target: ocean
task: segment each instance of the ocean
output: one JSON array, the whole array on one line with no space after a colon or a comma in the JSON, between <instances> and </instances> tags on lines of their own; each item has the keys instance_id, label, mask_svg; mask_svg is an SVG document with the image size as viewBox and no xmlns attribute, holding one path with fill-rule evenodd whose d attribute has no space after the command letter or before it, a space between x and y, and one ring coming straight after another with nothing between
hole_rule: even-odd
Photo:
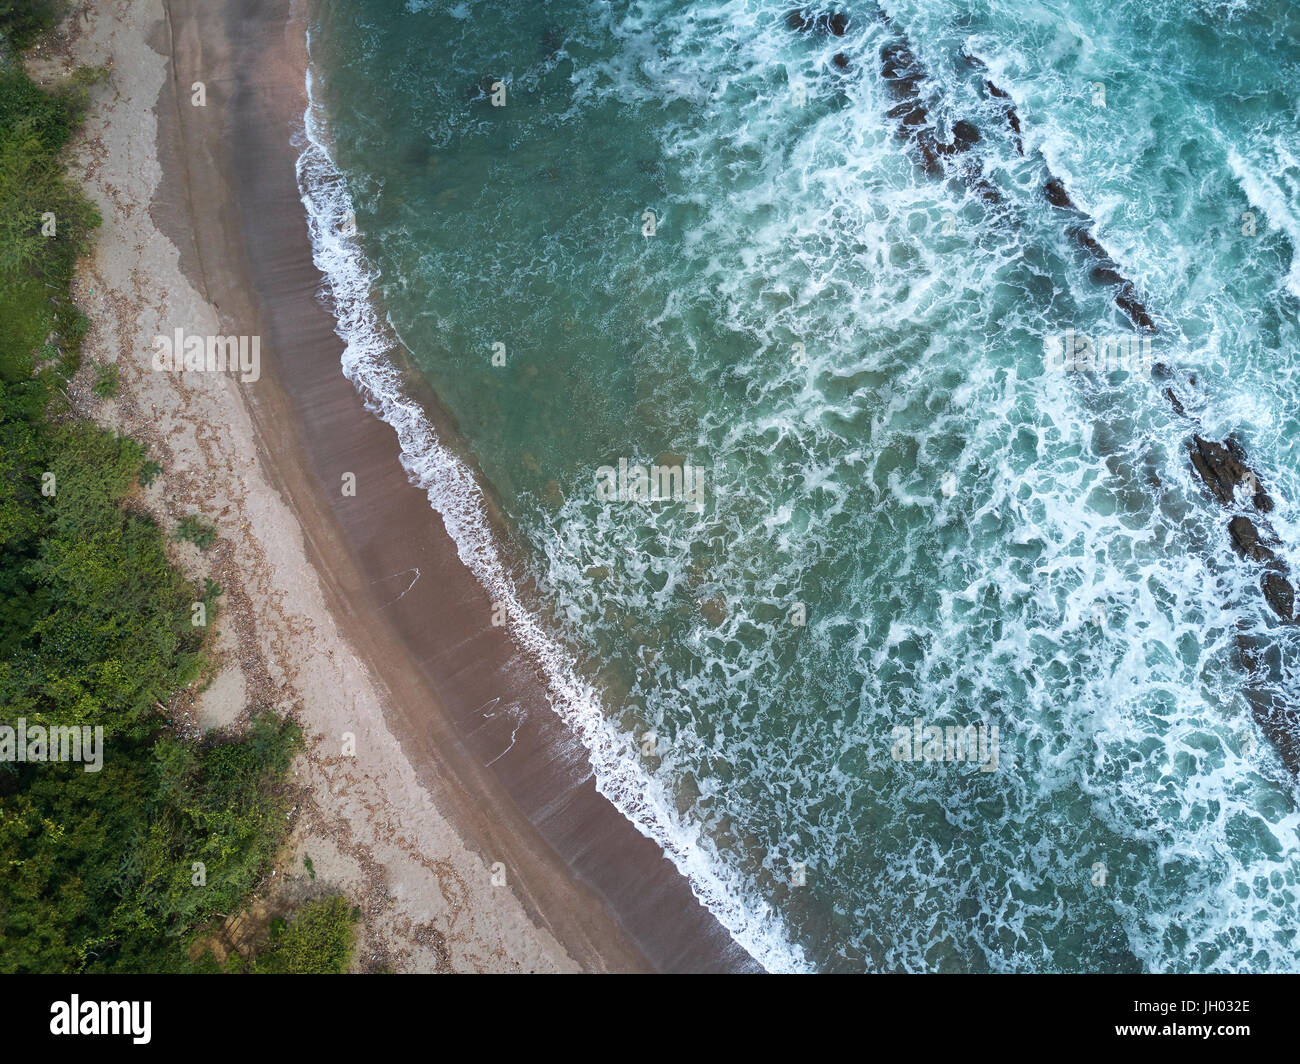
<instances>
[{"instance_id":1,"label":"ocean","mask_svg":"<svg viewBox=\"0 0 1300 1064\"><path fill-rule=\"evenodd\" d=\"M405 463L523 646L547 668L557 711L589 749L600 790L666 851L733 936L770 971L1274 971L1300 968L1300 843L1296 780L1251 715L1247 685L1295 703L1300 633L1276 620L1187 458L1188 424L1163 394L1168 385L1208 439L1236 434L1277 506L1269 518L1293 571L1300 552L1300 10L1286 2L913 0L813 6L790 20L791 0L475 2L468 0L312 0L310 98L298 172L316 252L347 349L342 368L401 437ZM1165 376L1134 359L1082 373L1052 357L1067 344L1135 335L1042 186L1054 174L1158 325L1148 349ZM926 73L918 93L941 138L966 121L980 134L966 156L997 194L924 166L902 138L880 52L903 38ZM402 384L407 363L428 383L455 430L440 433ZM1243 639L1265 648L1250 676L1237 649Z\"/></svg>"}]
</instances>

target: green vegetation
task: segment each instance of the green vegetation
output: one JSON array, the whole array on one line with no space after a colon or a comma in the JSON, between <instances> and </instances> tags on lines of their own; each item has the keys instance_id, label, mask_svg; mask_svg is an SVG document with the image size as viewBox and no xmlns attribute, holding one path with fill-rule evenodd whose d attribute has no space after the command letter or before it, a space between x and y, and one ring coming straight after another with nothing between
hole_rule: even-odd
<instances>
[{"instance_id":1,"label":"green vegetation","mask_svg":"<svg viewBox=\"0 0 1300 1064\"><path fill-rule=\"evenodd\" d=\"M0 34L16 49L26 48L38 34L51 26L63 5L59 0L0 0Z\"/></svg>"},{"instance_id":2,"label":"green vegetation","mask_svg":"<svg viewBox=\"0 0 1300 1064\"><path fill-rule=\"evenodd\" d=\"M359 916L343 896L333 896L319 900L308 902L301 906L289 921L272 921L270 940L254 961L253 970L260 974L341 974L346 972L352 957L355 921Z\"/></svg>"},{"instance_id":3,"label":"green vegetation","mask_svg":"<svg viewBox=\"0 0 1300 1064\"><path fill-rule=\"evenodd\" d=\"M185 947L193 933L216 917L234 913L268 870L284 833L287 808L281 785L297 742L297 727L268 713L257 715L247 735L237 741L194 744L163 735L151 742L107 744L102 771L93 774L74 764L24 765L5 789L14 791L0 800L0 849L7 861L0 873L0 972L179 972L189 970Z\"/></svg>"},{"instance_id":4,"label":"green vegetation","mask_svg":"<svg viewBox=\"0 0 1300 1064\"><path fill-rule=\"evenodd\" d=\"M187 947L208 923L237 912L270 868L288 826L287 773L299 741L298 727L270 712L257 712L238 739L187 741L172 735L160 707L200 676L206 628L191 624L193 603L203 600L210 615L222 590L209 579L200 593L169 563L163 531L138 504L138 487L162 472L138 443L72 417L66 398L66 380L77 369L88 320L71 303L69 287L75 263L99 218L65 176L59 156L75 125L76 99L42 92L0 48L0 723L103 727L103 762L98 772L78 763L0 761L0 972L116 972L209 970L210 959L191 966ZM351 929L343 936L333 908L325 904L299 917L273 951L282 969L338 970L350 951ZM49 5L0 1L0 34L22 43L48 22ZM192 517L195 543L212 526Z\"/></svg>"},{"instance_id":5,"label":"green vegetation","mask_svg":"<svg viewBox=\"0 0 1300 1064\"><path fill-rule=\"evenodd\" d=\"M203 631L190 624L191 606L200 596L169 564L162 534L151 517L126 505L143 460L142 446L88 424L56 426L23 417L23 406L12 402L14 388L0 384L0 437L5 456L0 484L0 702L7 715L42 724L103 725L108 736L143 739L157 727L157 705L197 678L201 668Z\"/></svg>"},{"instance_id":6,"label":"green vegetation","mask_svg":"<svg viewBox=\"0 0 1300 1064\"><path fill-rule=\"evenodd\" d=\"M175 537L180 540L187 540L193 543L202 551L206 551L216 539L217 533L215 526L200 515L192 514L181 519L178 523Z\"/></svg>"},{"instance_id":7,"label":"green vegetation","mask_svg":"<svg viewBox=\"0 0 1300 1064\"><path fill-rule=\"evenodd\" d=\"M101 398L110 399L116 397L119 386L119 366L115 363L110 364L98 364L95 368L96 379L93 388L94 393Z\"/></svg>"}]
</instances>

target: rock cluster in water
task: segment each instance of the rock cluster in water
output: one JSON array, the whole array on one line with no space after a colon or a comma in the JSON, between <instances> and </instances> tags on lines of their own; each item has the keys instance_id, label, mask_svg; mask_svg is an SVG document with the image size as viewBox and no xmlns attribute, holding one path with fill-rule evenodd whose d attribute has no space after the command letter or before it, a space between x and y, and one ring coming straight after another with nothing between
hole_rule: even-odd
<instances>
[{"instance_id":1,"label":"rock cluster in water","mask_svg":"<svg viewBox=\"0 0 1300 1064\"><path fill-rule=\"evenodd\" d=\"M1273 510L1273 502L1249 464L1243 448L1233 436L1220 443L1194 433L1188 447L1192 470L1222 507L1235 512L1228 522L1229 539L1237 555L1264 568L1260 583L1266 602L1283 623L1295 624L1295 594L1286 564L1277 552L1281 542L1263 516ZM979 128L965 120L954 123L950 141L940 141L922 99L921 88L927 77L905 37L897 30L889 16L877 7L875 16L894 31L895 36L880 51L880 73L896 103L887 113L897 124L896 135L907 142L923 168L933 176L949 175L951 161L967 153L980 139ZM1094 261L1089 277L1096 285L1114 287L1114 301L1138 330L1151 334L1159 332L1135 287L1092 234L1092 219L1075 205L1063 182L1048 170L1043 195L1052 206L1073 216L1066 235ZM1300 774L1300 710L1255 686L1248 693L1254 715L1293 773ZM807 7L789 11L785 22L792 31L843 36L850 26L850 17L842 12L816 14ZM1001 194L985 176L978 160L962 159L955 171L986 203L1001 204ZM1020 121L1010 95L986 76L983 85L991 98L1006 101L1006 117L1019 154L1025 155ZM1241 637L1238 642L1246 672L1255 674L1260 666L1260 649ZM1163 393L1178 416L1195 422L1170 386ZM987 73L988 67L977 56L965 54L969 66ZM848 70L849 60L841 52L832 61L840 70ZM1239 488L1244 488L1245 505L1238 502ZM1161 375L1169 376L1168 367L1158 366Z\"/></svg>"}]
</instances>

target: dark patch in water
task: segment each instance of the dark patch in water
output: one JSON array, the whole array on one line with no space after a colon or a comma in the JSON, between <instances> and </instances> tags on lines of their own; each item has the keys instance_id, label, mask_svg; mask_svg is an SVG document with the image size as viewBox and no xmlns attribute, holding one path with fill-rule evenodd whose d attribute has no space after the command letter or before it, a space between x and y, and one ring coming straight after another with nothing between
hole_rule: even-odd
<instances>
[{"instance_id":1,"label":"dark patch in water","mask_svg":"<svg viewBox=\"0 0 1300 1064\"><path fill-rule=\"evenodd\" d=\"M849 17L844 12L835 12L822 16L819 20L819 28L823 28L834 36L839 37L844 36L848 29Z\"/></svg>"},{"instance_id":2,"label":"dark patch in water","mask_svg":"<svg viewBox=\"0 0 1300 1064\"><path fill-rule=\"evenodd\" d=\"M1194 469L1218 501L1225 506L1233 503L1236 489L1241 483L1253 487L1252 504L1262 513L1270 513L1275 505L1260 481L1247 464L1244 449L1232 435L1223 443L1208 441L1196 434L1188 446Z\"/></svg>"},{"instance_id":3,"label":"dark patch in water","mask_svg":"<svg viewBox=\"0 0 1300 1064\"><path fill-rule=\"evenodd\" d=\"M814 16L807 7L790 10L785 16L785 24L791 31L805 33L813 30L839 37L846 35L850 20L848 15L843 11L824 12Z\"/></svg>"},{"instance_id":4,"label":"dark patch in water","mask_svg":"<svg viewBox=\"0 0 1300 1064\"><path fill-rule=\"evenodd\" d=\"M1006 108L1006 115L1009 127L1013 133L1018 153L1022 156L1025 155L1018 116L1014 105L1009 102ZM984 86L989 95L997 99L1011 101L1010 95L999 87L990 79L985 78ZM988 67L979 57L963 49L963 55L969 68L987 71Z\"/></svg>"},{"instance_id":5,"label":"dark patch in water","mask_svg":"<svg viewBox=\"0 0 1300 1064\"><path fill-rule=\"evenodd\" d=\"M539 53L545 59L551 59L560 51L566 39L566 34L562 28L554 26L547 26L543 33L539 43Z\"/></svg>"},{"instance_id":6,"label":"dark patch in water","mask_svg":"<svg viewBox=\"0 0 1300 1064\"><path fill-rule=\"evenodd\" d=\"M1220 505L1228 509L1236 509L1236 488L1244 484L1251 493L1251 504L1259 516L1273 511L1274 503L1258 477L1248 465L1244 449L1232 435L1221 443L1194 435L1188 449L1193 470ZM1241 557L1265 566L1260 582L1265 599L1278 617L1286 623L1294 623L1294 592L1286 565L1273 548L1280 545L1280 540L1262 516L1257 520L1238 512L1229 522L1228 531L1234 549ZM1176 409L1182 409L1175 399Z\"/></svg>"},{"instance_id":7,"label":"dark patch in water","mask_svg":"<svg viewBox=\"0 0 1300 1064\"><path fill-rule=\"evenodd\" d=\"M1045 184L1044 193L1049 202L1054 206L1073 210L1077 209L1059 179L1053 178Z\"/></svg>"},{"instance_id":8,"label":"dark patch in water","mask_svg":"<svg viewBox=\"0 0 1300 1064\"><path fill-rule=\"evenodd\" d=\"M971 123L964 120L958 120L953 127L953 143L956 151L963 152L968 150L981 140L981 135L978 129Z\"/></svg>"},{"instance_id":9,"label":"dark patch in water","mask_svg":"<svg viewBox=\"0 0 1300 1064\"><path fill-rule=\"evenodd\" d=\"M983 138L973 122L959 120L953 124L951 141L941 141L930 123L927 110L920 100L920 87L926 78L925 71L905 39L897 38L883 45L880 52L881 75L893 96L901 101L887 111L887 116L896 121L896 137L910 142L915 156L928 175L938 177L945 175L944 160L967 152ZM985 202L996 206L1002 202L1001 194L983 174L978 162L961 163L955 173ZM881 18L888 25L890 20Z\"/></svg>"}]
</instances>

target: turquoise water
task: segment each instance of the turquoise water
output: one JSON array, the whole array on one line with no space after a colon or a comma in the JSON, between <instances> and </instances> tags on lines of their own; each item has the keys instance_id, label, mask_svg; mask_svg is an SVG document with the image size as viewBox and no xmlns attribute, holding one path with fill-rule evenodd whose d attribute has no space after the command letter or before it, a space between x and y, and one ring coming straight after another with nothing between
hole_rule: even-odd
<instances>
[{"instance_id":1,"label":"turquoise water","mask_svg":"<svg viewBox=\"0 0 1300 1064\"><path fill-rule=\"evenodd\" d=\"M787 29L788 2L474 3L316 0L312 32L312 141L300 173L349 350L346 369L401 432L412 476L424 483L466 556L555 675L557 710L581 722L602 789L666 849L740 941L771 969L1003 971L1296 969L1300 867L1296 788L1247 710L1233 644L1240 631L1270 640L1271 686L1294 697L1297 633L1274 629L1252 573L1231 556L1222 515L1190 477L1185 428L1148 374L1070 375L1045 368L1044 347L1067 330L1109 336L1130 330L1040 193L1046 159L1159 322L1153 350L1210 436L1237 431L1278 505L1273 526L1299 544L1300 18L1286 3L889 3L894 30L855 3L843 38ZM926 175L895 136L877 55L901 31L930 75L921 92L941 129L966 118L984 133L975 152L1006 206L993 212L961 182ZM402 343L455 419L462 445L519 534L523 571L498 564L483 536L476 486L383 369L392 343ZM702 467L704 506L602 499L598 469L620 462ZM896 727L997 726L997 763L896 760ZM979 56L1015 102L1025 140L1023 158L963 52Z\"/></svg>"}]
</instances>

